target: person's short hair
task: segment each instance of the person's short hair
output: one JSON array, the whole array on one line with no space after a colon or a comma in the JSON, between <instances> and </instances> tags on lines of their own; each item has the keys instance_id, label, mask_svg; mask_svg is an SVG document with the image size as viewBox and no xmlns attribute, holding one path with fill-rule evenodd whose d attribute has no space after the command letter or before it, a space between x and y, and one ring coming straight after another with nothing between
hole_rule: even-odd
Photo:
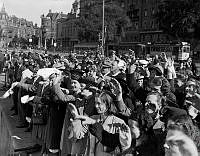
<instances>
[{"instance_id":1,"label":"person's short hair","mask_svg":"<svg viewBox=\"0 0 200 156\"><path fill-rule=\"evenodd\" d=\"M175 155L174 147L176 146L177 147L176 150L179 154L180 152L180 156L198 156L198 149L192 139L182 132L177 126L173 125L171 125L168 130L168 131L170 130L171 132L169 136L167 135L164 146L167 150L165 151L167 155L171 155L172 151Z\"/></svg>"},{"instance_id":2,"label":"person's short hair","mask_svg":"<svg viewBox=\"0 0 200 156\"><path fill-rule=\"evenodd\" d=\"M172 128L177 129L181 131L188 136L193 140L197 147L200 147L200 132L199 128L195 125L194 124L190 116L186 114L182 114L184 115L175 116L169 120L172 120L173 121L175 126L170 125L171 127Z\"/></svg>"}]
</instances>

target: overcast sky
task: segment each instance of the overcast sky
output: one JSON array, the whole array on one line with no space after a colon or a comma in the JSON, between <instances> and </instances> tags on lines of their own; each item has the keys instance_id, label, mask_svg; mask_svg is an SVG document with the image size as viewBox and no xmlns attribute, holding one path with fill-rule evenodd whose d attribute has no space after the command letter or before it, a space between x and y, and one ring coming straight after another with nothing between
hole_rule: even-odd
<instances>
[{"instance_id":1,"label":"overcast sky","mask_svg":"<svg viewBox=\"0 0 200 156\"><path fill-rule=\"evenodd\" d=\"M0 0L1 7L3 2L4 4L8 15L16 15L16 16L21 18L25 18L28 20L32 21L40 26L41 25L40 18L41 15L44 14L46 15L51 8L52 12L61 12L66 13L70 12L72 6L72 2L73 4L74 0Z\"/></svg>"}]
</instances>

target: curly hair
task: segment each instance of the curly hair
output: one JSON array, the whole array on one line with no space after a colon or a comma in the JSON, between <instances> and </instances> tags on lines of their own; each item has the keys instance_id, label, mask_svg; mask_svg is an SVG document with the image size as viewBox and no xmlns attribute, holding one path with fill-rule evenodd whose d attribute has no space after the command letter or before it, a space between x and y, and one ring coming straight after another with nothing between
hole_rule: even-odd
<instances>
[{"instance_id":1,"label":"curly hair","mask_svg":"<svg viewBox=\"0 0 200 156\"><path fill-rule=\"evenodd\" d=\"M177 116L172 119L173 122L174 120L174 126L175 124L177 128L183 132L193 140L197 147L200 152L200 132L199 128L195 125L194 124L190 116L186 115L179 115L181 116Z\"/></svg>"}]
</instances>

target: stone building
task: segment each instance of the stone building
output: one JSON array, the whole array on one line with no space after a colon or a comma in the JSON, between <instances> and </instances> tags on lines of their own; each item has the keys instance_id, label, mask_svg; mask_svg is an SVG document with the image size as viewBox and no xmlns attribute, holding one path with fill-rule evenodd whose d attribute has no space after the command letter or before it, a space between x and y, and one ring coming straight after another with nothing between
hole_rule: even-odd
<instances>
[{"instance_id":1,"label":"stone building","mask_svg":"<svg viewBox=\"0 0 200 156\"><path fill-rule=\"evenodd\" d=\"M61 13L63 12L57 13L58 12L52 13L51 8L46 16L44 15L45 14L41 15L41 32L42 30L41 34L42 38L41 37L41 42L44 48L51 48L54 44L55 42L56 44L56 33L57 27L56 29L57 24L57 20L63 18L64 18L68 15Z\"/></svg>"},{"instance_id":2,"label":"stone building","mask_svg":"<svg viewBox=\"0 0 200 156\"><path fill-rule=\"evenodd\" d=\"M58 49L62 51L72 51L74 46L75 45L79 43L78 34L78 29L77 24L76 24L80 16L80 2L83 0L75 0L73 4L72 3L72 8L70 13L68 13L66 17L63 17L57 20L56 35L56 40Z\"/></svg>"},{"instance_id":3,"label":"stone building","mask_svg":"<svg viewBox=\"0 0 200 156\"><path fill-rule=\"evenodd\" d=\"M76 24L76 22L78 19L77 17L76 19L76 14L68 14L68 17L66 18L62 18L57 21L57 30L56 39L57 45L60 50L65 51L65 50L69 51L73 50L74 45L78 43L79 43L78 36L78 28Z\"/></svg>"},{"instance_id":4,"label":"stone building","mask_svg":"<svg viewBox=\"0 0 200 156\"><path fill-rule=\"evenodd\" d=\"M0 12L0 47L4 47L4 48L8 46L11 41L12 41L14 37L27 39L27 40L32 37L35 33L35 29L34 25L32 21L28 21L25 19L16 17L15 15L10 16L6 11L5 6L3 5Z\"/></svg>"},{"instance_id":5,"label":"stone building","mask_svg":"<svg viewBox=\"0 0 200 156\"><path fill-rule=\"evenodd\" d=\"M159 23L156 19L155 16L158 10L158 8L159 4L163 1L159 0L126 0L125 7L126 11L127 9L127 14L130 18L132 23L132 26L126 29L126 36L125 41L128 42L133 42L150 43L164 43L170 40L169 36L163 33L163 31L159 29Z\"/></svg>"}]
</instances>

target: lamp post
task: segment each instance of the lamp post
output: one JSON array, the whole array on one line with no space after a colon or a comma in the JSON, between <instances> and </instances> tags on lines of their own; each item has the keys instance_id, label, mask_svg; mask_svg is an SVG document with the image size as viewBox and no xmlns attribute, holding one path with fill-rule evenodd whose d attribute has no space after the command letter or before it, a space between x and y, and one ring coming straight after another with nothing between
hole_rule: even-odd
<instances>
[{"instance_id":1,"label":"lamp post","mask_svg":"<svg viewBox=\"0 0 200 156\"><path fill-rule=\"evenodd\" d=\"M55 52L55 48L56 50L57 43L55 43L53 44L54 48L54 54Z\"/></svg>"},{"instance_id":2,"label":"lamp post","mask_svg":"<svg viewBox=\"0 0 200 156\"><path fill-rule=\"evenodd\" d=\"M103 11L102 24L102 54L104 57L104 53L105 39L105 0L103 0Z\"/></svg>"}]
</instances>

